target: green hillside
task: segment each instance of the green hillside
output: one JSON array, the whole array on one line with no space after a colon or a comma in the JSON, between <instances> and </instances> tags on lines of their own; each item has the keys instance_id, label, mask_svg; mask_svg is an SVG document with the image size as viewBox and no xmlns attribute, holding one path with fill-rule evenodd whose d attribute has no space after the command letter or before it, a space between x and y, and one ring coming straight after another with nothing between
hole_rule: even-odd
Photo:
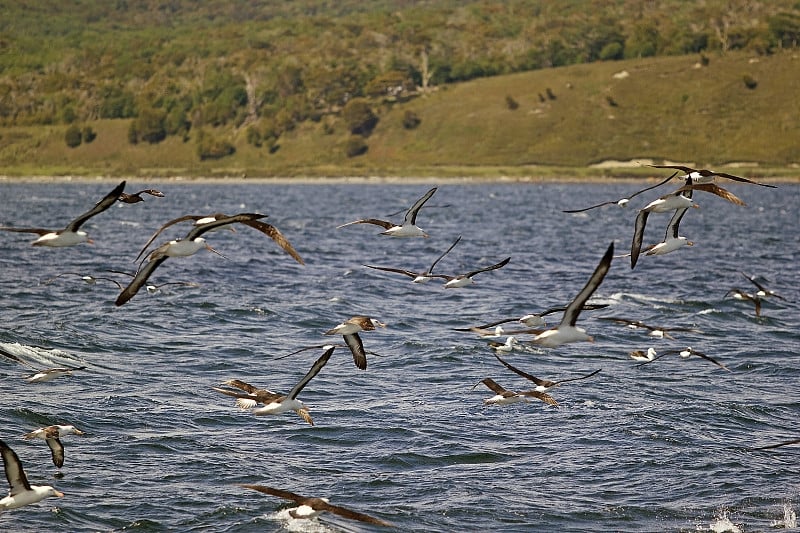
<instances>
[{"instance_id":1,"label":"green hillside","mask_svg":"<svg viewBox=\"0 0 800 533\"><path fill-rule=\"evenodd\" d=\"M601 175L640 172L629 165L595 167L609 160L674 160L707 165L746 164L759 174L793 175L800 160L798 152L800 5L796 0L684 0L456 1L413 0L253 2L246 0L117 0L113 2L0 0L0 163L0 174L282 176L372 175Z\"/></svg>"}]
</instances>

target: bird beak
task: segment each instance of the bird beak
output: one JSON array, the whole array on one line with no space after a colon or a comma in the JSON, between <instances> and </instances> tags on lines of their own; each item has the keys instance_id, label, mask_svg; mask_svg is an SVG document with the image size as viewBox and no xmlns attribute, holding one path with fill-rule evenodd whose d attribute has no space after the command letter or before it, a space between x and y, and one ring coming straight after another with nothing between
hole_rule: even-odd
<instances>
[{"instance_id":1,"label":"bird beak","mask_svg":"<svg viewBox=\"0 0 800 533\"><path fill-rule=\"evenodd\" d=\"M374 321L376 326L386 328L387 326L388 325L379 321L376 320Z\"/></svg>"},{"instance_id":2,"label":"bird beak","mask_svg":"<svg viewBox=\"0 0 800 533\"><path fill-rule=\"evenodd\" d=\"M75 429L74 432L74 434L79 435L85 435L85 432L81 431L82 430Z\"/></svg>"},{"instance_id":3,"label":"bird beak","mask_svg":"<svg viewBox=\"0 0 800 533\"><path fill-rule=\"evenodd\" d=\"M209 251L214 253L225 259L229 259L228 258L216 250L208 244L206 242L205 247L208 251Z\"/></svg>"},{"instance_id":4,"label":"bird beak","mask_svg":"<svg viewBox=\"0 0 800 533\"><path fill-rule=\"evenodd\" d=\"M694 245L693 241L687 241L686 244L688 246L692 246Z\"/></svg>"},{"instance_id":5,"label":"bird beak","mask_svg":"<svg viewBox=\"0 0 800 533\"><path fill-rule=\"evenodd\" d=\"M59 491L54 491L54 495L58 497L64 497L64 493Z\"/></svg>"},{"instance_id":6,"label":"bird beak","mask_svg":"<svg viewBox=\"0 0 800 533\"><path fill-rule=\"evenodd\" d=\"M695 208L700 208L700 205L696 204L693 204L692 207Z\"/></svg>"},{"instance_id":7,"label":"bird beak","mask_svg":"<svg viewBox=\"0 0 800 533\"><path fill-rule=\"evenodd\" d=\"M95 244L94 243L93 239L90 238L86 240L86 243L91 245Z\"/></svg>"}]
</instances>

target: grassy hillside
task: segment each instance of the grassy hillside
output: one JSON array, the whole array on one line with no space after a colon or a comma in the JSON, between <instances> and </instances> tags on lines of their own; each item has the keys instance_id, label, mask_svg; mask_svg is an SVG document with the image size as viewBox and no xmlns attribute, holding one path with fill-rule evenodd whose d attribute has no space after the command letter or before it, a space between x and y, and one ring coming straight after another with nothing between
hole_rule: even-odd
<instances>
[{"instance_id":1,"label":"grassy hillside","mask_svg":"<svg viewBox=\"0 0 800 533\"><path fill-rule=\"evenodd\" d=\"M185 142L176 136L156 145L127 143L128 120L101 120L88 123L98 135L94 142L69 149L64 142L65 126L15 126L0 129L0 175L131 175L154 176L186 175L203 176L469 175L490 176L506 175L591 174L614 175L642 172L646 169L593 169L589 166L607 160L626 161L641 158L676 161L716 166L732 163L758 163L757 168L748 168L748 175L796 175L800 156L800 75L800 55L794 50L763 57L740 52L709 56L708 66L699 66L699 56L663 57L584 64L481 79L442 87L426 95L401 103L373 103L380 120L367 140L367 153L348 159L344 148L349 135L341 117L329 114L317 122L307 121L280 136L276 151L247 144L244 129L231 134L230 128L217 132L237 146L235 155L212 161L200 161L192 138ZM410 110L422 120L415 129L403 128L403 115ZM754 89L745 86L745 75L758 83ZM507 96L519 105L510 110Z\"/></svg>"}]
</instances>

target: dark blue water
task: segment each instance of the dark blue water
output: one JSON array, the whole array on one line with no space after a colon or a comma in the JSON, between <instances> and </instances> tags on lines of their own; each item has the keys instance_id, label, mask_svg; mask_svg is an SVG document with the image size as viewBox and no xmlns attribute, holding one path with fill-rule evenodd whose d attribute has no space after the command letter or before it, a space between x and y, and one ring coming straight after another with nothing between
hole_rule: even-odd
<instances>
[{"instance_id":1,"label":"dark blue water","mask_svg":"<svg viewBox=\"0 0 800 533\"><path fill-rule=\"evenodd\" d=\"M287 502L238 487L236 483L260 483L315 496L377 516L407 531L630 531L765 530L778 525L798 503L798 446L755 452L746 448L800 437L800 301L797 232L800 186L782 184L779 189L730 185L749 206L741 208L704 193L694 197L702 207L685 215L680 231L696 244L661 257L643 257L632 272L627 258L617 258L593 300L611 306L581 315L579 322L597 341L507 354L507 361L537 376L554 380L602 368L597 376L552 390L560 408L538 403L485 407L490 391L477 383L486 376L513 390L531 385L499 365L483 338L452 330L567 304L580 289L612 240L621 254L629 248L636 208L670 189L638 196L627 210L613 206L576 216L560 213L637 190L639 183L607 185L543 184L442 184L432 200L417 221L432 238L399 240L380 236L378 226L334 227L360 217L381 217L410 205L432 185L129 183L158 188L167 196L135 205L117 205L84 225L96 243L58 250L31 247L32 235L0 232L0 342L58 350L28 354L37 367L83 363L89 369L40 385L23 381L30 368L0 360L0 437L17 451L33 484L52 484L67 495L0 515L0 529L10 531L198 531L369 530L373 527L328 514L317 523L298 523L286 517ZM105 269L134 270L133 258L158 225L179 215L244 212L265 212L307 261L302 267L252 228L207 234L209 242L228 259L205 252L163 263L151 282L192 281L200 286L169 286L154 294L141 293L122 308L113 306L118 290L110 281L87 285L76 275L111 276ZM348 351L340 349L300 396L311 408L313 428L292 413L256 418L210 388L232 377L285 393L302 377L322 350L276 359L302 347L331 341L321 333L354 314L367 314L388 324L388 328L361 334L370 355L368 371L357 370ZM93 204L114 186L111 182L74 184L0 183L0 225L60 227ZM472 287L445 291L438 282L417 286L404 277L363 268L363 263L422 270L460 234L464 239L436 268L453 275L513 257L506 268L477 276ZM59 479L43 441L22 441L24 432L52 423L73 423L87 435L65 437L66 461ZM759 318L750 304L724 297L731 287L753 290L740 271L763 277L788 300L766 299ZM684 360L673 354L639 368L627 352L652 346L659 352L692 346L728 366L730 373L696 357ZM658 339L597 317L626 317L657 325L696 328L703 333L673 332L675 340ZM652 215L645 242L661 240L668 216ZM186 225L165 232L161 240L185 235Z\"/></svg>"}]
</instances>

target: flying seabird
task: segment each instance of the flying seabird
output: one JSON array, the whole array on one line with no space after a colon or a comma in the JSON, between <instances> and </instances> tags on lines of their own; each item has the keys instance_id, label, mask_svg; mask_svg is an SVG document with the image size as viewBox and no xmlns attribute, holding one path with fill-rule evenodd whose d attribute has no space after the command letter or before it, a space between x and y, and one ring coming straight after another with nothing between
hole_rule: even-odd
<instances>
[{"instance_id":1,"label":"flying seabird","mask_svg":"<svg viewBox=\"0 0 800 533\"><path fill-rule=\"evenodd\" d=\"M598 317L599 320L611 321L623 324L632 329L645 329L649 331L648 335L658 338L664 338L675 339L668 333L671 331L677 331L697 333L703 333L699 330L694 328L675 327L667 328L659 326L654 326L646 324L638 320L634 320L625 318L611 317Z\"/></svg>"},{"instance_id":2,"label":"flying seabird","mask_svg":"<svg viewBox=\"0 0 800 533\"><path fill-rule=\"evenodd\" d=\"M726 293L726 296L732 295L734 299L741 300L751 301L753 303L756 316L760 316L761 312L761 297L757 295L749 293L737 288L733 288Z\"/></svg>"},{"instance_id":3,"label":"flying seabird","mask_svg":"<svg viewBox=\"0 0 800 533\"><path fill-rule=\"evenodd\" d=\"M567 307L560 323L556 328L547 330L534 337L531 342L548 347L555 347L567 343L582 341L593 341L592 337L586 334L585 330L576 326L577 319L587 301L601 284L610 267L613 256L614 245L612 241L607 250L586 284L571 303Z\"/></svg>"},{"instance_id":4,"label":"flying seabird","mask_svg":"<svg viewBox=\"0 0 800 533\"><path fill-rule=\"evenodd\" d=\"M238 486L260 492L269 495L293 501L299 505L296 509L290 510L290 516L297 519L305 519L314 518L322 512L326 511L345 518L386 527L394 527L392 524L359 512L335 505L329 503L327 499L321 498L314 498L304 497L288 491L260 485L252 484L238 484Z\"/></svg>"},{"instance_id":5,"label":"flying seabird","mask_svg":"<svg viewBox=\"0 0 800 533\"><path fill-rule=\"evenodd\" d=\"M712 171L707 169L695 169L687 166L679 165L647 165L654 168L665 168L679 170L686 174L678 178L687 181L687 184L700 183L709 183L713 181L715 177L721 177L740 182L753 184L771 188L776 188L776 186L757 182L749 179L725 173Z\"/></svg>"},{"instance_id":6,"label":"flying seabird","mask_svg":"<svg viewBox=\"0 0 800 533\"><path fill-rule=\"evenodd\" d=\"M518 392L510 391L505 389L490 378L485 378L478 383L482 383L495 393L495 396L484 400L484 404L489 405L507 405L520 402L530 403L529 397L536 398L549 405L557 407L558 405L557 401L547 393L533 390Z\"/></svg>"},{"instance_id":7,"label":"flying seabird","mask_svg":"<svg viewBox=\"0 0 800 533\"><path fill-rule=\"evenodd\" d=\"M493 265L471 271L467 273L454 276L444 275L434 275L431 277L438 277L446 280L443 288L459 288L467 286L474 283L473 277L480 273L495 270L501 268L510 262L511 257L508 257L503 260Z\"/></svg>"},{"instance_id":8,"label":"flying seabird","mask_svg":"<svg viewBox=\"0 0 800 533\"><path fill-rule=\"evenodd\" d=\"M84 432L71 425L51 425L51 426L40 428L28 433L23 436L24 439L32 439L37 438L45 440L52 453L52 459L55 466L61 468L64 463L64 447L60 440L61 437L71 434L80 435L84 435Z\"/></svg>"},{"instance_id":9,"label":"flying seabird","mask_svg":"<svg viewBox=\"0 0 800 533\"><path fill-rule=\"evenodd\" d=\"M253 415L265 415L278 414L290 411L294 411L313 427L313 420L307 407L297 397L310 380L317 375L322 368L328 361L334 351L336 346L325 346L325 351L313 365L307 373L291 390L288 394L284 395L265 389L261 389L237 379L227 381L222 384L240 390L233 390L214 387L214 390L223 394L237 398L236 405L242 409L252 409ZM255 408L260 402L264 406Z\"/></svg>"},{"instance_id":10,"label":"flying seabird","mask_svg":"<svg viewBox=\"0 0 800 533\"><path fill-rule=\"evenodd\" d=\"M666 351L661 354L656 356L649 360L639 364L638 367L652 362L659 359L665 355L676 354L685 359L695 355L712 363L727 371L731 371L726 366L710 356L709 356L690 347L679 350L670 350Z\"/></svg>"},{"instance_id":11,"label":"flying seabird","mask_svg":"<svg viewBox=\"0 0 800 533\"><path fill-rule=\"evenodd\" d=\"M54 230L38 228L26 228L0 227L0 230L15 232L33 233L38 234L39 238L31 243L35 246L62 247L73 246L85 242L90 244L94 241L89 238L87 233L79 229L88 219L104 211L116 202L127 182L123 181L96 204L93 208L74 219L62 230Z\"/></svg>"},{"instance_id":12,"label":"flying seabird","mask_svg":"<svg viewBox=\"0 0 800 533\"><path fill-rule=\"evenodd\" d=\"M675 210L668 226L663 245L659 248L672 251L689 242L684 238L678 237L678 226L688 207L700 207L692 202L692 189L666 195L649 204L638 212L636 219L630 254L631 260L631 270L635 267L640 253L646 224L650 212L667 212Z\"/></svg>"},{"instance_id":13,"label":"flying seabird","mask_svg":"<svg viewBox=\"0 0 800 533\"><path fill-rule=\"evenodd\" d=\"M84 365L79 367L61 367L42 370L24 378L28 383L41 383L49 381L61 376L66 376L71 375L74 371L87 369Z\"/></svg>"},{"instance_id":14,"label":"flying seabird","mask_svg":"<svg viewBox=\"0 0 800 533\"><path fill-rule=\"evenodd\" d=\"M185 215L169 221L161 226L149 239L137 256L136 260L138 260L156 238L167 228L178 223L189 220L193 220L195 228L209 224L212 226L204 231L216 231L224 229L228 229L234 231L233 223L240 223L251 227L263 233L269 237L296 261L300 264L304 264L303 260L288 240L276 227L261 220L254 218L239 220L231 220L233 217L220 213L209 215ZM218 224L219 220L226 220L226 223ZM268 215L261 215L257 218L266 218Z\"/></svg>"},{"instance_id":15,"label":"flying seabird","mask_svg":"<svg viewBox=\"0 0 800 533\"><path fill-rule=\"evenodd\" d=\"M693 246L694 242L689 240L685 237L679 235L679 225L688 208L682 208L675 211L669 222L663 242L648 246L645 250L645 255L663 255L677 250L683 246Z\"/></svg>"},{"instance_id":16,"label":"flying seabird","mask_svg":"<svg viewBox=\"0 0 800 533\"><path fill-rule=\"evenodd\" d=\"M30 485L21 463L17 455L4 441L0 440L0 454L3 460L5 472L10 488L8 496L0 499L0 512L38 502L49 496L64 497L63 493L50 486L44 486Z\"/></svg>"},{"instance_id":17,"label":"flying seabird","mask_svg":"<svg viewBox=\"0 0 800 533\"><path fill-rule=\"evenodd\" d=\"M363 265L369 268L403 274L411 278L414 283L424 283L434 278L432 274L433 270L437 263L455 247L461 239L460 235L450 246L447 250L437 257L428 269L424 272L415 272L408 270L396 268L367 265Z\"/></svg>"},{"instance_id":18,"label":"flying seabird","mask_svg":"<svg viewBox=\"0 0 800 533\"><path fill-rule=\"evenodd\" d=\"M84 282L89 285L95 285L99 281L108 281L114 284L121 290L123 289L123 285L118 281L112 278L98 276L86 275L74 272L64 272L48 279L43 282L44 286L51 283L58 278L69 275L74 276L78 276Z\"/></svg>"},{"instance_id":19,"label":"flying seabird","mask_svg":"<svg viewBox=\"0 0 800 533\"><path fill-rule=\"evenodd\" d=\"M552 381L538 378L515 367L503 359L497 353L496 352L494 355L497 360L507 368L518 375L536 384L536 388L532 390L540 392L545 392L566 382L588 379L598 373L603 369L599 369L588 374L577 377L563 379L556 381Z\"/></svg>"},{"instance_id":20,"label":"flying seabird","mask_svg":"<svg viewBox=\"0 0 800 533\"><path fill-rule=\"evenodd\" d=\"M209 245L201 235L217 227L233 223L241 223L254 221L265 216L260 214L244 213L218 219L198 226L194 226L183 239L173 240L163 244L149 254L148 261L141 266L128 286L120 293L115 302L117 306L121 306L133 297L145 283L158 266L164 262L169 257L186 257L194 254L203 248L221 255Z\"/></svg>"},{"instance_id":21,"label":"flying seabird","mask_svg":"<svg viewBox=\"0 0 800 533\"><path fill-rule=\"evenodd\" d=\"M144 194L148 194L155 197L164 197L164 194L157 190L153 189L145 189L134 193L127 193L123 192L118 196L118 201L125 203L131 204L140 202L144 201L141 195Z\"/></svg>"},{"instance_id":22,"label":"flying seabird","mask_svg":"<svg viewBox=\"0 0 800 533\"><path fill-rule=\"evenodd\" d=\"M416 225L416 218L419 211L423 206L437 190L435 186L414 203L405 215L403 223L399 225L386 221L372 218L366 219L361 219L338 226L337 229L356 224L374 224L382 227L386 230L379 234L384 235L398 237L429 237L427 233Z\"/></svg>"},{"instance_id":23,"label":"flying seabird","mask_svg":"<svg viewBox=\"0 0 800 533\"><path fill-rule=\"evenodd\" d=\"M741 274L753 284L757 287L758 291L754 294L760 298L773 297L786 301L785 298L774 291L767 288L761 283L757 281L756 276L750 276L741 271Z\"/></svg>"},{"instance_id":24,"label":"flying seabird","mask_svg":"<svg viewBox=\"0 0 800 533\"><path fill-rule=\"evenodd\" d=\"M358 334L359 331L368 331L373 330L377 327L386 327L386 324L366 316L358 315L350 318L324 333L326 335L342 335L345 342L352 353L355 365L362 370L366 370L367 364L366 353L362 342Z\"/></svg>"},{"instance_id":25,"label":"flying seabird","mask_svg":"<svg viewBox=\"0 0 800 533\"><path fill-rule=\"evenodd\" d=\"M642 350L637 350L629 352L631 358L636 361L643 362L647 362L651 361L656 357L657 353L655 349L650 346L646 352Z\"/></svg>"},{"instance_id":26,"label":"flying seabird","mask_svg":"<svg viewBox=\"0 0 800 533\"><path fill-rule=\"evenodd\" d=\"M691 184L688 184L674 191L674 193L681 193L685 191L702 191L714 194L733 204L741 206L746 206L745 202L729 191L713 183L704 183L700 184L695 183Z\"/></svg>"},{"instance_id":27,"label":"flying seabird","mask_svg":"<svg viewBox=\"0 0 800 533\"><path fill-rule=\"evenodd\" d=\"M572 210L563 210L564 213L576 213L583 212L603 206L616 204L620 207L626 207L631 199L640 194L658 187L666 183L676 176L677 171L667 178L656 184L636 192L626 197L613 201L608 201L585 208Z\"/></svg>"},{"instance_id":28,"label":"flying seabird","mask_svg":"<svg viewBox=\"0 0 800 533\"><path fill-rule=\"evenodd\" d=\"M487 330L506 323L517 321L532 328L547 326L543 317L553 313L566 311L566 307L557 307L551 308L539 313L535 313L527 314L519 318L509 318L503 319L490 323L474 327L466 328L454 328L455 331L475 331L475 327L481 330ZM582 307L584 311L606 308L610 304L587 304Z\"/></svg>"},{"instance_id":29,"label":"flying seabird","mask_svg":"<svg viewBox=\"0 0 800 533\"><path fill-rule=\"evenodd\" d=\"M519 341L513 335L509 335L503 343L498 342L494 341L489 341L489 346L493 349L498 352L510 352L520 345Z\"/></svg>"}]
</instances>

